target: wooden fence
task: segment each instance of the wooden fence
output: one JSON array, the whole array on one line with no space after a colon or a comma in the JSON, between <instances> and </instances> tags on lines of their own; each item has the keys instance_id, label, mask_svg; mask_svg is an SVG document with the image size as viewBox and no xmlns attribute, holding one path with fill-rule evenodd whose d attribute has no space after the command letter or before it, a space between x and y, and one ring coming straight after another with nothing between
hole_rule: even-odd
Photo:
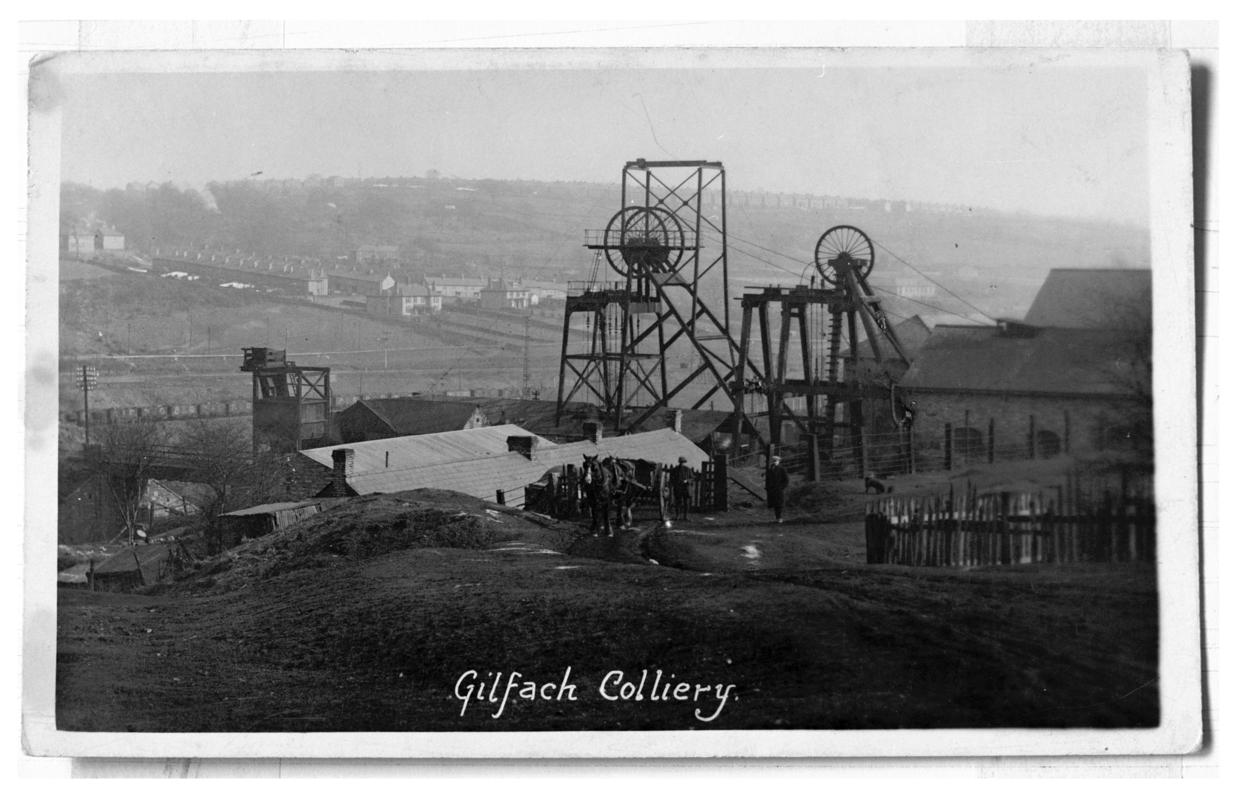
<instances>
[{"instance_id":1,"label":"wooden fence","mask_svg":"<svg viewBox=\"0 0 1234 800\"><path fill-rule=\"evenodd\" d=\"M965 566L1045 563L1155 561L1155 508L1152 499L1142 489L1102 489L1094 492L1074 478L1050 491L979 493L971 485L962 491L926 497L890 497L867 504L866 527L867 562L916 566Z\"/></svg>"}]
</instances>

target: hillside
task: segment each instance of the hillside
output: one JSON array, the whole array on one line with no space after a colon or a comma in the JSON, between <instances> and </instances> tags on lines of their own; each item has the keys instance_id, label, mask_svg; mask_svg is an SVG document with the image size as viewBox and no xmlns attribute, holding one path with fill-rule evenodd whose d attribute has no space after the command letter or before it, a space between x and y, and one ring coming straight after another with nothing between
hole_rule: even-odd
<instances>
[{"instance_id":1,"label":"hillside","mask_svg":"<svg viewBox=\"0 0 1234 800\"><path fill-rule=\"evenodd\" d=\"M612 540L587 536L581 529L446 492L421 491L353 499L274 535L251 541L161 594L124 595L65 590L60 595L56 721L62 729L150 731L443 731L1092 726L1153 726L1157 720L1154 570L1127 565L1068 565L961 570L873 567L858 563L860 524L822 524L812 516L774 529L741 512L664 531L647 526ZM529 680L560 683L566 668L578 690L574 700L529 702L514 695L504 709L477 694L464 714L456 693L468 674L489 684L516 670ZM686 701L608 701L599 691L616 670L636 684L642 672L713 688ZM671 552L691 554L692 570L657 565Z\"/></svg>"},{"instance_id":2,"label":"hillside","mask_svg":"<svg viewBox=\"0 0 1234 800\"><path fill-rule=\"evenodd\" d=\"M206 247L263 254L345 259L361 244L388 244L400 247L401 267L416 275L450 273L523 275L560 279L585 276L592 267L592 254L582 247L584 229L603 229L621 205L618 185L517 181L386 178L326 185L292 181L212 183L205 193L172 187L100 191L69 183L62 188L63 213L69 218L96 215L113 223L133 242ZM1050 267L1147 266L1148 231L1095 220L1069 220L999 213L980 208L940 210L896 202L847 200L841 210L790 206L793 198L730 190L727 224L733 282L797 281L821 233L835 224L854 224L918 269L938 272L940 279L981 280L970 289L1018 279L1039 284ZM877 266L879 279L915 274L893 258ZM740 186L740 165L729 165L730 186Z\"/></svg>"}]
</instances>

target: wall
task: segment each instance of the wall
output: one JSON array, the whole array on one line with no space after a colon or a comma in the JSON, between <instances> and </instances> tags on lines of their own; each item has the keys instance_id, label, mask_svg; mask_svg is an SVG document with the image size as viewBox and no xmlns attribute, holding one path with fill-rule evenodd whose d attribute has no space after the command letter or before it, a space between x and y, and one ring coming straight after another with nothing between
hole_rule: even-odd
<instances>
[{"instance_id":1,"label":"wall","mask_svg":"<svg viewBox=\"0 0 1234 800\"><path fill-rule=\"evenodd\" d=\"M1126 401L1098 398L1029 397L1014 395L992 395L914 392L911 399L917 404L913 426L914 437L919 443L941 442L948 422L955 428L966 426L978 430L985 444L990 420L995 420L995 448L1012 445L1027 446L1030 423L1037 432L1051 431L1065 442L1069 438L1069 451L1073 453L1091 452L1102 449L1104 432L1109 427L1128 423L1135 408Z\"/></svg>"}]
</instances>

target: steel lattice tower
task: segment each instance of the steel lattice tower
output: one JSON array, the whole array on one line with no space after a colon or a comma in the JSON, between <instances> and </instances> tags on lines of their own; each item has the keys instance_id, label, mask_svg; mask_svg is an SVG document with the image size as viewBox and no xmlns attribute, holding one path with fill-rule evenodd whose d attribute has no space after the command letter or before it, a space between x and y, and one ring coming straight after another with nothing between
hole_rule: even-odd
<instances>
[{"instance_id":1,"label":"steel lattice tower","mask_svg":"<svg viewBox=\"0 0 1234 800\"><path fill-rule=\"evenodd\" d=\"M622 171L621 207L604 230L587 230L584 243L617 274L618 280L572 285L566 303L560 369L557 413L559 422L567 402L587 399L600 405L619 431L635 429L668 404L698 409L722 397L724 410L741 409L733 394L740 350L729 332L725 173L720 161L648 161L641 159L626 163ZM572 324L582 314L589 334L582 338Z\"/></svg>"}]
</instances>

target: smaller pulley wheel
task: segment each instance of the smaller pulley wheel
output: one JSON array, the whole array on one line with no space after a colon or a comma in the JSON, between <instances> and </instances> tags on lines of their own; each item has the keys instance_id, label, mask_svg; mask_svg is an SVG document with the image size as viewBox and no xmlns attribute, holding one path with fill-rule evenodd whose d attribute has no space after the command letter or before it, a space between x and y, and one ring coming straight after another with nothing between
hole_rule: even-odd
<instances>
[{"instance_id":1,"label":"smaller pulley wheel","mask_svg":"<svg viewBox=\"0 0 1234 800\"><path fill-rule=\"evenodd\" d=\"M669 273L675 270L683 255L683 234L680 221L670 212L664 208L631 206L622 209L610 221L605 231L604 252L608 263L623 277L631 274L638 276L654 273Z\"/></svg>"},{"instance_id":2,"label":"smaller pulley wheel","mask_svg":"<svg viewBox=\"0 0 1234 800\"><path fill-rule=\"evenodd\" d=\"M840 225L828 229L816 243L814 264L825 285L839 286L841 282L840 273L853 270L862 280L868 276L874 266L874 250L872 242L866 234L856 227L848 225Z\"/></svg>"}]
</instances>

